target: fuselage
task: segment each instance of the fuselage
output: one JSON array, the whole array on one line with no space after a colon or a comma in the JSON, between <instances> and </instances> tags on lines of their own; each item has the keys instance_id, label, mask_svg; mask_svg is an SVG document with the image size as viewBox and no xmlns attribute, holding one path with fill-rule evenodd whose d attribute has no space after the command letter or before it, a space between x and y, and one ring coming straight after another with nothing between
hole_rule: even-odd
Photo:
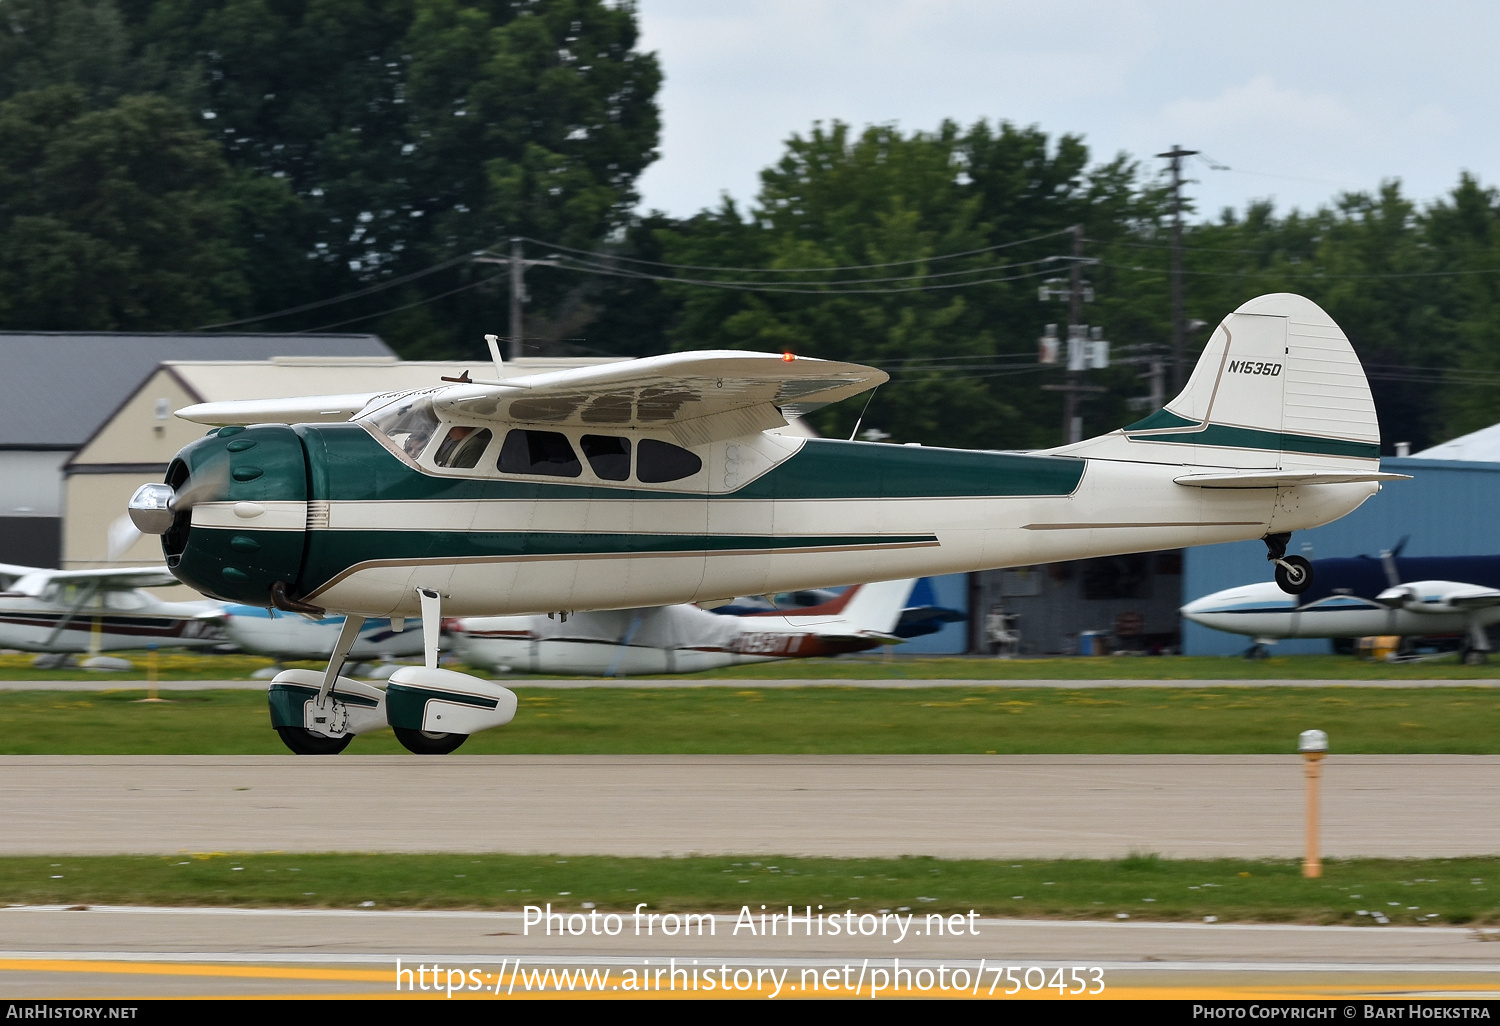
<instances>
[{"instance_id":1,"label":"fuselage","mask_svg":"<svg viewBox=\"0 0 1500 1026\"><path fill-rule=\"evenodd\" d=\"M236 604L223 609L224 632L232 642L247 651L280 659L325 659L332 653L345 617L333 616L311 620L300 615L272 609ZM394 631L389 621L373 620L365 623L347 655L354 660L391 659L419 654L422 650L421 630Z\"/></svg>"},{"instance_id":2,"label":"fuselage","mask_svg":"<svg viewBox=\"0 0 1500 1026\"><path fill-rule=\"evenodd\" d=\"M1500 607L1445 611L1406 608L1380 603L1376 597L1402 581L1453 581L1500 588L1500 556L1469 557L1335 558L1313 561L1314 586L1300 597L1283 593L1274 583L1264 582L1227 589L1197 599L1182 607L1182 615L1196 623L1225 632L1268 638L1353 638L1383 635L1420 636L1463 633L1476 623L1482 627L1500 623Z\"/></svg>"},{"instance_id":3,"label":"fuselage","mask_svg":"<svg viewBox=\"0 0 1500 1026\"><path fill-rule=\"evenodd\" d=\"M413 616L419 613L418 587L439 592L445 615L493 615L665 605L850 582L892 579L1254 538L1326 522L1351 511L1379 488L1370 482L1303 487L1203 488L1174 484L1202 447L1166 446L1116 433L1099 456L989 452L802 438L767 431L690 448L692 472L671 481L646 480L640 463L609 466L575 458L567 476L505 472L498 437L485 457L460 470L436 465L437 444L415 457L367 423L222 427L183 451L168 473L172 487L227 463L225 492L182 513L163 539L169 567L197 590L228 601L265 605L274 586L307 605L370 616ZM649 432L601 427L555 431L581 452L593 437L619 437L644 454ZM1174 462L1153 462L1169 449Z\"/></svg>"},{"instance_id":4,"label":"fuselage","mask_svg":"<svg viewBox=\"0 0 1500 1026\"><path fill-rule=\"evenodd\" d=\"M72 653L142 649L150 647L201 648L224 644L226 639L211 615L219 608L216 602L165 603L138 591L101 592L79 608L64 597L59 601L28 597L0 598L0 647L37 652Z\"/></svg>"},{"instance_id":5,"label":"fuselage","mask_svg":"<svg viewBox=\"0 0 1500 1026\"><path fill-rule=\"evenodd\" d=\"M620 676L687 673L741 664L844 654L871 649L893 639L872 633L857 637L847 626L838 634L820 631L810 618L793 615L719 616L688 604L639 609L589 612L572 615L565 621L544 616L472 617L447 622L450 649L468 665L522 672Z\"/></svg>"}]
</instances>

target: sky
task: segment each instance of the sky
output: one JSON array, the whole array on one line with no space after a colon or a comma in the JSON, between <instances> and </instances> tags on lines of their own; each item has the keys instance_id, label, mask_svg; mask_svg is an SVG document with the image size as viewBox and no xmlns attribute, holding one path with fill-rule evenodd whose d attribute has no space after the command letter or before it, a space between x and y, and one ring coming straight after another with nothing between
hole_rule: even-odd
<instances>
[{"instance_id":1,"label":"sky","mask_svg":"<svg viewBox=\"0 0 1500 1026\"><path fill-rule=\"evenodd\" d=\"M1124 151L1153 169L1165 163L1151 157L1176 145L1199 151L1223 171L1192 157L1187 192L1202 218L1261 198L1310 211L1344 191L1377 189L1383 180L1399 179L1406 195L1425 202L1448 193L1466 169L1487 185L1500 183L1500 60L1500 3L1465 0L1257 0L638 0L642 50L656 52L663 68L661 157L640 177L641 206L684 217L718 203L724 193L743 203L754 199L761 170L778 160L786 139L817 121L898 125L904 132L935 129L944 118L967 124L982 119L1037 126L1050 135L1080 134L1098 162Z\"/></svg>"}]
</instances>

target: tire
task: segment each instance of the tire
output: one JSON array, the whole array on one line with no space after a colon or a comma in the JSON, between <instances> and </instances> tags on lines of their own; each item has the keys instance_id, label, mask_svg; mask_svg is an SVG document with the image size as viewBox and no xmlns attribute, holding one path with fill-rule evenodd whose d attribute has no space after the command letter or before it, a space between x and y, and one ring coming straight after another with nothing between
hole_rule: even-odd
<instances>
[{"instance_id":1,"label":"tire","mask_svg":"<svg viewBox=\"0 0 1500 1026\"><path fill-rule=\"evenodd\" d=\"M464 743L470 735L457 733L438 733L399 727L392 727L397 739L410 753L422 755L443 755L451 753Z\"/></svg>"},{"instance_id":2,"label":"tire","mask_svg":"<svg viewBox=\"0 0 1500 1026\"><path fill-rule=\"evenodd\" d=\"M299 755L338 755L352 742L354 735L348 734L337 738L313 732L305 728L287 726L275 728L288 749Z\"/></svg>"},{"instance_id":3,"label":"tire","mask_svg":"<svg viewBox=\"0 0 1500 1026\"><path fill-rule=\"evenodd\" d=\"M1482 650L1473 648L1468 648L1463 651L1461 655L1461 663L1464 665L1483 665L1486 661L1486 652Z\"/></svg>"},{"instance_id":4,"label":"tire","mask_svg":"<svg viewBox=\"0 0 1500 1026\"><path fill-rule=\"evenodd\" d=\"M1279 588L1288 594L1299 595L1307 591L1313 583L1313 571L1309 561L1302 556L1292 555L1286 557L1275 565L1275 579Z\"/></svg>"}]
</instances>

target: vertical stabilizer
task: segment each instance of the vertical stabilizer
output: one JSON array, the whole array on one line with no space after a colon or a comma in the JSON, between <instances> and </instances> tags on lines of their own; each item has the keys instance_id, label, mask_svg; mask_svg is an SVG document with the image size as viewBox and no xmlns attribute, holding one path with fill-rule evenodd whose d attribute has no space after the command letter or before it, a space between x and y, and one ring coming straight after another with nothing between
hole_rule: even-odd
<instances>
[{"instance_id":1,"label":"vertical stabilizer","mask_svg":"<svg viewBox=\"0 0 1500 1026\"><path fill-rule=\"evenodd\" d=\"M1234 467L1278 469L1369 469L1379 460L1379 428L1368 382L1351 345L1339 326L1311 300L1292 294L1271 294L1249 301L1225 318L1213 334L1182 393L1156 413L1122 430L1131 443L1160 443L1161 452L1148 455L1146 446L1132 446L1133 458Z\"/></svg>"}]
</instances>

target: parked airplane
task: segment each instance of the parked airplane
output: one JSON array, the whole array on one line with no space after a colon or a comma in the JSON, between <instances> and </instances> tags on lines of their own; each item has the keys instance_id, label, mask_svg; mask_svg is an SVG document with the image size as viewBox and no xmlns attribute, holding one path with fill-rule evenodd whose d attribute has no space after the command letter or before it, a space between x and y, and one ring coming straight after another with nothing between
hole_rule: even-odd
<instances>
[{"instance_id":1,"label":"parked airplane","mask_svg":"<svg viewBox=\"0 0 1500 1026\"><path fill-rule=\"evenodd\" d=\"M157 647L212 647L226 642L215 620L219 602L166 602L142 589L175 585L179 582L165 567L113 569L60 570L0 564L0 626L0 647L59 655Z\"/></svg>"},{"instance_id":2,"label":"parked airplane","mask_svg":"<svg viewBox=\"0 0 1500 1026\"><path fill-rule=\"evenodd\" d=\"M233 604L222 607L221 616L224 632L229 640L245 651L271 657L277 661L325 659L334 651L345 617L335 616L312 619L304 615L242 604ZM365 621L347 654L348 658L360 661L378 660L384 662L422 653L423 641L420 631L393 631L391 621L371 618Z\"/></svg>"},{"instance_id":3,"label":"parked airplane","mask_svg":"<svg viewBox=\"0 0 1500 1026\"><path fill-rule=\"evenodd\" d=\"M523 672L618 676L685 673L739 664L857 652L900 641L894 633L914 581L907 580L853 586L823 604L791 610L758 611L735 616L720 616L691 604L577 613L567 617L527 616L457 618L447 621L452 650L467 664L494 669L502 667Z\"/></svg>"},{"instance_id":4,"label":"parked airplane","mask_svg":"<svg viewBox=\"0 0 1500 1026\"><path fill-rule=\"evenodd\" d=\"M1044 452L982 452L788 436L783 413L846 399L888 380L882 371L852 364L736 351L682 353L557 372L506 376L496 336L487 336L497 378L455 380L412 392L199 404L178 416L221 427L178 453L164 483L141 486L129 506L138 528L161 535L168 564L180 580L215 598L317 615L350 613L326 672L286 670L272 687L273 721L297 751L340 751L352 736L388 723L414 752L451 752L469 733L510 722L517 702L510 690L436 666L442 616L631 608L803 588L834 581L883 580L1263 537L1280 583L1294 592L1311 583L1307 560L1284 553L1290 532L1343 517L1395 476L1379 472L1377 422L1366 379L1348 340L1328 315L1306 298L1282 294L1252 299L1226 318L1212 336L1186 387L1166 408L1117 432ZM364 617L422 617L425 666L402 668L385 692L337 676Z\"/></svg>"},{"instance_id":5,"label":"parked airplane","mask_svg":"<svg viewBox=\"0 0 1500 1026\"><path fill-rule=\"evenodd\" d=\"M1262 639L1301 638L1348 638L1386 635L1403 637L1463 634L1467 638L1461 658L1467 664L1482 663L1490 648L1486 628L1500 623L1500 556L1454 557L1404 557L1387 552L1378 558L1368 556L1314 560L1315 585L1302 595L1289 596L1267 582L1223 590L1188 603L1180 610L1186 618L1207 627L1257 638L1250 654L1263 655Z\"/></svg>"},{"instance_id":6,"label":"parked airplane","mask_svg":"<svg viewBox=\"0 0 1500 1026\"><path fill-rule=\"evenodd\" d=\"M923 577L915 582L898 621L889 633L900 639L905 640L939 632L945 624L967 620L964 612L938 605L931 579ZM713 606L710 611L714 614L736 616L768 612L797 612L811 606L820 605L833 601L839 593L828 589L806 589L760 596L737 597L731 603Z\"/></svg>"}]
</instances>

